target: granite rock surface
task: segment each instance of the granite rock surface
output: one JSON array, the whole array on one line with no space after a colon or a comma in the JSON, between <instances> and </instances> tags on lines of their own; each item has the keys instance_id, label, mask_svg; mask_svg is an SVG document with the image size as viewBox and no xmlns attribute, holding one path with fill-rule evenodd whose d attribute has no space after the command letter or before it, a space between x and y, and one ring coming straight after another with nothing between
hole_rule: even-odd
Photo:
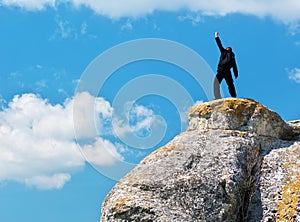
<instances>
[{"instance_id":1,"label":"granite rock surface","mask_svg":"<svg viewBox=\"0 0 300 222\"><path fill-rule=\"evenodd\" d=\"M176 137L163 147L157 150L144 159L128 174L118 182L105 199L103 203L101 221L179 221L230 221L234 222L243 221L300 221L300 204L299 200L300 192L300 120L288 124L275 112L253 100L229 98L217 100L192 107L189 111L189 126L187 130Z\"/></svg>"}]
</instances>

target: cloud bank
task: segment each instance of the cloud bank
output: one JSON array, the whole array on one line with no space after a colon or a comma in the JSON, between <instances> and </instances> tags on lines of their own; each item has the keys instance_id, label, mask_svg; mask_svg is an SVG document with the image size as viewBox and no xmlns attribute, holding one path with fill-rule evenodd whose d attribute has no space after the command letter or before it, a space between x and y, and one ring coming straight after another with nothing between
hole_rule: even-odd
<instances>
[{"instance_id":1,"label":"cloud bank","mask_svg":"<svg viewBox=\"0 0 300 222\"><path fill-rule=\"evenodd\" d=\"M66 100L63 105L52 105L48 101L33 94L25 94L21 96L15 96L8 106L0 112L0 181L13 180L42 189L58 189L71 179L71 173L80 169L84 166L85 161L76 142L73 131L73 119L72 115L73 105L73 99ZM100 146L95 146L93 152L101 153L101 158L97 160L97 164L112 164L114 160L106 149L108 146L117 157L119 155L116 150L113 144L102 139L97 139L106 143L106 147ZM110 105L100 98L95 101L98 108L96 113L105 117L110 109ZM92 96L86 95L78 95L80 99L90 101ZM86 128L89 123L83 122L83 128ZM82 106L86 106L85 101L82 101ZM89 155L91 148L87 148Z\"/></svg>"},{"instance_id":2,"label":"cloud bank","mask_svg":"<svg viewBox=\"0 0 300 222\"><path fill-rule=\"evenodd\" d=\"M0 112L0 182L12 180L43 190L52 189L59 189L63 187L65 183L71 180L71 174L82 169L87 161L98 166L111 166L117 161L123 161L124 159L121 154L125 150L124 146L101 137L104 133L114 137L111 124L113 109L108 101L99 97L95 98L86 92L82 92L66 100L63 105L57 104L54 105L34 94L29 94L17 95L8 104L6 108L2 108ZM135 106L130 113L137 118L131 129L129 125L119 127L125 127L124 131L129 131L132 133L138 133L150 127L153 112L145 107L141 106ZM75 98L76 100L77 115L76 117L80 124L80 129L75 137L73 126L73 112ZM92 105L95 107L92 114L88 108ZM86 143L78 143L78 139L84 139ZM88 118L91 114L95 118ZM98 133L91 129L96 128ZM96 121L86 121L92 119Z\"/></svg>"},{"instance_id":3,"label":"cloud bank","mask_svg":"<svg viewBox=\"0 0 300 222\"><path fill-rule=\"evenodd\" d=\"M73 139L71 112L72 110L71 103L67 102L63 105L53 105L33 94L25 94L21 96L15 96L5 109L0 112L0 181L11 180L20 182L43 189L47 183L47 188L58 188L70 179L70 172L84 166L84 161Z\"/></svg>"},{"instance_id":4,"label":"cloud bank","mask_svg":"<svg viewBox=\"0 0 300 222\"><path fill-rule=\"evenodd\" d=\"M155 11L168 11L173 12L181 10L185 10L198 13L203 15L214 16L224 16L233 13L238 13L262 17L268 16L285 23L289 23L297 21L300 19L300 2L297 0L287 0L283 2L282 0L266 0L262 1L254 0L230 0L226 1L212 0L166 0L162 1L156 0L129 0L125 2L120 0L109 1L103 0L0 0L1 4L5 6L14 6L22 8L26 10L42 10L48 7L55 7L60 4L68 3L72 5L76 8L85 7L89 8L97 14L109 17L115 19L123 17L138 17L147 15L152 13Z\"/></svg>"}]
</instances>

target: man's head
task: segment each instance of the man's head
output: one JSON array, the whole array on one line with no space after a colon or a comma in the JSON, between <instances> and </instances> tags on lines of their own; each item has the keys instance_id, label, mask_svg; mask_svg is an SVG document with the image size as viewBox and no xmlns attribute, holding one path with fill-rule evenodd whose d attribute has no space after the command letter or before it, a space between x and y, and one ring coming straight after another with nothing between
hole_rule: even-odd
<instances>
[{"instance_id":1,"label":"man's head","mask_svg":"<svg viewBox=\"0 0 300 222\"><path fill-rule=\"evenodd\" d=\"M231 47L227 47L226 50L228 51L232 51L232 48Z\"/></svg>"}]
</instances>

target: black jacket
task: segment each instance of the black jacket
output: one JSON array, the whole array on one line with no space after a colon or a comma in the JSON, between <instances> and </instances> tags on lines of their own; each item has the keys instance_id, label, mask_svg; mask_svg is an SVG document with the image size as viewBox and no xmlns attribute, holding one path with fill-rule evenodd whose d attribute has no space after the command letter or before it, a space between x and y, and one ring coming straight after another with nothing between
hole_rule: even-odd
<instances>
[{"instance_id":1,"label":"black jacket","mask_svg":"<svg viewBox=\"0 0 300 222\"><path fill-rule=\"evenodd\" d=\"M215 39L218 46L220 50L221 54L218 66L218 73L230 73L230 69L233 68L233 70L235 77L238 77L238 71L235 59L235 54L231 51L226 50L222 45L221 41L219 37L216 37ZM224 60L225 60L227 56L231 57L230 58L230 61L225 63ZM228 53L229 55L227 55Z\"/></svg>"}]
</instances>

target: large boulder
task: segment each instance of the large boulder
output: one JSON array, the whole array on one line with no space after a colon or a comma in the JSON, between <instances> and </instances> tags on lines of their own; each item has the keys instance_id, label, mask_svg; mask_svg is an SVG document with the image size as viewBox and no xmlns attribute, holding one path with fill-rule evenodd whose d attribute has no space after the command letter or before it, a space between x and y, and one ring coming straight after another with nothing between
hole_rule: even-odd
<instances>
[{"instance_id":1,"label":"large boulder","mask_svg":"<svg viewBox=\"0 0 300 222\"><path fill-rule=\"evenodd\" d=\"M130 173L120 180L103 201L101 222L112 221L252 221L300 221L300 208L299 204L300 186L300 141L299 137L300 129L298 121L293 124L287 123L276 113L256 102L248 99L223 99L202 104L191 108L189 112L189 127L187 131L180 134L163 147L157 150L140 162Z\"/></svg>"}]
</instances>

